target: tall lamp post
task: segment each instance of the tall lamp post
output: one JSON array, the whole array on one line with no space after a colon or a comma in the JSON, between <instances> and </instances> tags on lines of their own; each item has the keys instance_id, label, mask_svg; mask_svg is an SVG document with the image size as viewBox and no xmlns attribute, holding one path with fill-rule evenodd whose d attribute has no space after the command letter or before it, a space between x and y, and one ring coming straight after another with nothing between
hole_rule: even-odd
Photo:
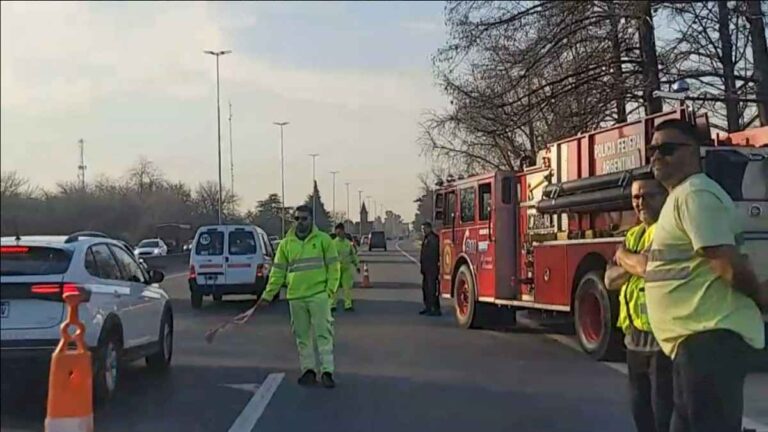
<instances>
[{"instance_id":1,"label":"tall lamp post","mask_svg":"<svg viewBox=\"0 0 768 432\"><path fill-rule=\"evenodd\" d=\"M280 130L280 144L281 166L281 199L282 203L281 210L281 238L284 238L285 234L285 208L286 206L285 189L284 162L283 130L284 126L288 125L290 122L285 121L283 122L273 122L273 124L279 126Z\"/></svg>"},{"instance_id":2,"label":"tall lamp post","mask_svg":"<svg viewBox=\"0 0 768 432\"><path fill-rule=\"evenodd\" d=\"M362 197L363 190L359 188L358 192L359 204L358 212L359 222L359 230L358 234L360 237L362 242L362 232L363 228L362 223L363 223L361 215L362 215L362 208L363 204Z\"/></svg>"},{"instance_id":3,"label":"tall lamp post","mask_svg":"<svg viewBox=\"0 0 768 432\"><path fill-rule=\"evenodd\" d=\"M350 220L351 221L350 209L349 202L350 204L349 195L349 190L350 182L345 182L346 188L346 203L347 201L346 210L346 218Z\"/></svg>"},{"instance_id":4,"label":"tall lamp post","mask_svg":"<svg viewBox=\"0 0 768 432\"><path fill-rule=\"evenodd\" d=\"M308 155L312 158L312 170L313 186L312 193L313 199L312 198L313 221L314 225L316 221L316 203L317 197L315 192L316 178L316 158L320 155L317 153L313 153Z\"/></svg>"},{"instance_id":5,"label":"tall lamp post","mask_svg":"<svg viewBox=\"0 0 768 432\"><path fill-rule=\"evenodd\" d=\"M218 224L222 224L222 183L221 160L221 149L220 100L219 71L219 57L231 53L231 50L224 50L222 51L204 51L205 54L215 55L216 59L216 74L217 96L217 119L218 141Z\"/></svg>"}]
</instances>

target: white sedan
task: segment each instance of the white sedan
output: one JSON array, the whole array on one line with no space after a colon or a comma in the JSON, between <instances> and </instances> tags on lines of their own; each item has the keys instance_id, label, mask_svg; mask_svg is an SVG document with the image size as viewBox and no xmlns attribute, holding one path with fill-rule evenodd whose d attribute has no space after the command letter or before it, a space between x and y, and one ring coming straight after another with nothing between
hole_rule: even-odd
<instances>
[{"instance_id":1,"label":"white sedan","mask_svg":"<svg viewBox=\"0 0 768 432\"><path fill-rule=\"evenodd\" d=\"M153 256L163 256L167 254L168 248L166 244L160 239L145 239L140 242L135 249L134 253L136 257Z\"/></svg>"}]
</instances>

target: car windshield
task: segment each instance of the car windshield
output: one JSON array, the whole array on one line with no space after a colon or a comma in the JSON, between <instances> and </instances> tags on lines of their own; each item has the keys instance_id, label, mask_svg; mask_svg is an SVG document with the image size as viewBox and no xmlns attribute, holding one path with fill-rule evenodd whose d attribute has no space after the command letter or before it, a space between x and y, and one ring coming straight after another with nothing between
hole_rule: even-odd
<instances>
[{"instance_id":1,"label":"car windshield","mask_svg":"<svg viewBox=\"0 0 768 432\"><path fill-rule=\"evenodd\" d=\"M45 247L2 246L2 252L0 255L0 275L6 276L25 275L52 275L65 273L69 267L71 259L71 253L61 249Z\"/></svg>"},{"instance_id":2,"label":"car windshield","mask_svg":"<svg viewBox=\"0 0 768 432\"><path fill-rule=\"evenodd\" d=\"M140 248L156 248L160 246L159 241L155 240L145 240L141 242L140 242L138 246Z\"/></svg>"}]
</instances>

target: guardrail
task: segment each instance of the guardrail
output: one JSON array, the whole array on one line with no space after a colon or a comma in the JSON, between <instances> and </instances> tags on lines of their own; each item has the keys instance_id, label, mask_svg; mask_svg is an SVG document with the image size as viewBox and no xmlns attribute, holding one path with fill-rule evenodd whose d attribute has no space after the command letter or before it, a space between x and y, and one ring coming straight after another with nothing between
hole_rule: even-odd
<instances>
[{"instance_id":1,"label":"guardrail","mask_svg":"<svg viewBox=\"0 0 768 432\"><path fill-rule=\"evenodd\" d=\"M154 269L159 270L167 274L181 272L185 271L189 264L189 252L184 252L186 253L172 254L161 256L145 256L141 258L146 264L149 269Z\"/></svg>"}]
</instances>

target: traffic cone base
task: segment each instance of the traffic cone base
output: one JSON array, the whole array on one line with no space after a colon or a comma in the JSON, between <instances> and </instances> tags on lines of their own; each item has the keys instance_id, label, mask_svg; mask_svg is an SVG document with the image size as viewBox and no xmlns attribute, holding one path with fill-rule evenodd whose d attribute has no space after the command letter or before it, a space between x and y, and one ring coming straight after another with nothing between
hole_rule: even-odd
<instances>
[{"instance_id":1,"label":"traffic cone base","mask_svg":"<svg viewBox=\"0 0 768 432\"><path fill-rule=\"evenodd\" d=\"M45 432L78 432L83 431L90 432L94 432L93 420L93 416L91 415L87 417L65 418L47 418L45 421Z\"/></svg>"}]
</instances>

